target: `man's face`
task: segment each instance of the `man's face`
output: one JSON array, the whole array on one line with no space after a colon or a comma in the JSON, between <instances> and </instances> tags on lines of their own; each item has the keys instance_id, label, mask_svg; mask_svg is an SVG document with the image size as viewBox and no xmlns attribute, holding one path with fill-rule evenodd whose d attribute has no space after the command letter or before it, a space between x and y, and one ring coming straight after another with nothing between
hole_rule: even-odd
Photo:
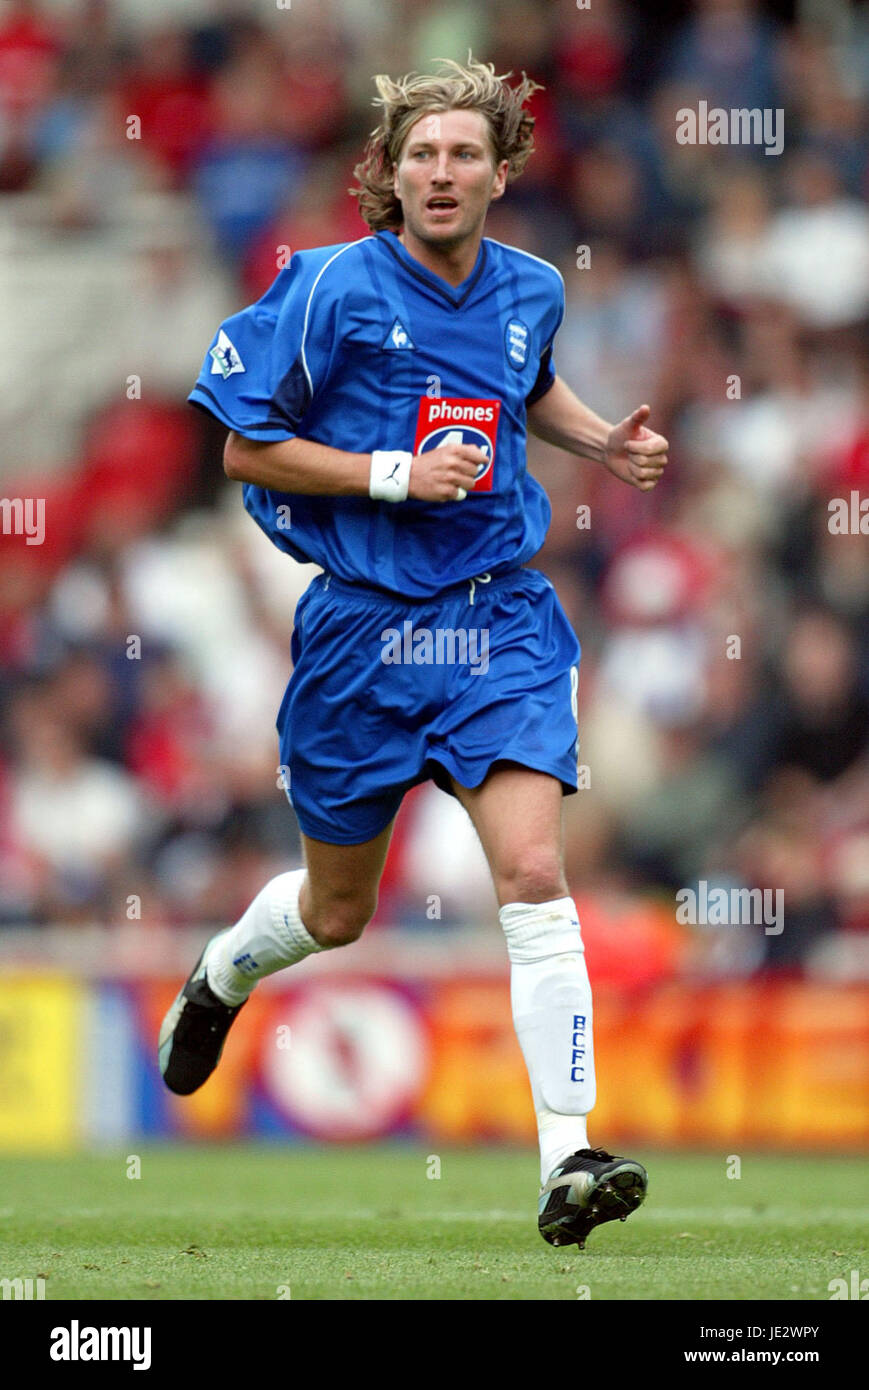
<instances>
[{"instance_id":1,"label":"man's face","mask_svg":"<svg viewBox=\"0 0 869 1390\"><path fill-rule=\"evenodd\" d=\"M422 116L410 129L394 172L394 190L402 205L405 228L420 241L447 250L480 232L490 202L502 195L506 184L507 160L495 165L487 119L478 111L457 109Z\"/></svg>"}]
</instances>

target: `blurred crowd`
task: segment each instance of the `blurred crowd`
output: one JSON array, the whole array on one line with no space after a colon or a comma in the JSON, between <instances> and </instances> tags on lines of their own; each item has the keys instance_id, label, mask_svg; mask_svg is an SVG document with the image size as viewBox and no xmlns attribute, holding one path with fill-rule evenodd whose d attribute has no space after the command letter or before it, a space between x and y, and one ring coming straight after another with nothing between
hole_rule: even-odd
<instances>
[{"instance_id":1,"label":"blurred crowd","mask_svg":"<svg viewBox=\"0 0 869 1390\"><path fill-rule=\"evenodd\" d=\"M293 606L312 574L272 549L242 511L240 489L221 473L223 432L184 403L218 322L265 291L289 251L366 234L347 187L375 115L371 77L473 54L546 84L533 100L537 149L525 174L491 212L487 234L553 260L565 276L568 311L556 345L557 370L585 401L614 422L645 400L671 444L669 472L654 494L634 492L594 467L530 441L529 464L553 500L552 532L537 563L552 577L583 644L579 697L583 790L565 801L567 873L605 967L624 979L691 969L744 975L765 968L865 975L869 900L869 4L806 6L802 21L750 0L703 0L662 10L598 0L585 10L561 0L295 0L286 8L215 0L181 21L163 4L144 17L102 0L57 5L0 2L0 233L22 207L38 222L51 297L26 292L36 350L0 348L4 496L45 498L45 544L0 536L0 924L232 922L270 875L300 861L299 838L278 765L274 719L288 674ZM491 921L496 909L481 854L462 810L430 785L410 793L397 823L377 920L388 927ZM784 891L784 931L675 923L675 893L700 883ZM782 110L785 148L678 143L676 111L698 105ZM117 246L129 257L130 208L143 207L150 228L110 294ZM96 247L90 280L73 270Z\"/></svg>"}]
</instances>

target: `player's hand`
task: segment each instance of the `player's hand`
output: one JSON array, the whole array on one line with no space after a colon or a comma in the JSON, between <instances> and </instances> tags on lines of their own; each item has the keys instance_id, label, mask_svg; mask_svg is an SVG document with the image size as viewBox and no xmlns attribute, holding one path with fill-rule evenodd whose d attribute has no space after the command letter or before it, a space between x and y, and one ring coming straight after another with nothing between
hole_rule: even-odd
<instances>
[{"instance_id":1,"label":"player's hand","mask_svg":"<svg viewBox=\"0 0 869 1390\"><path fill-rule=\"evenodd\" d=\"M668 461L668 441L662 436L645 427L645 423L651 413L650 407L645 403L614 428L609 435L606 445L604 462L609 471L622 480L643 491L648 491L656 486Z\"/></svg>"},{"instance_id":2,"label":"player's hand","mask_svg":"<svg viewBox=\"0 0 869 1390\"><path fill-rule=\"evenodd\" d=\"M475 446L458 443L447 443L435 449L424 452L413 457L409 481L408 497L431 502L444 502L462 500L472 488L482 465L488 460L484 450Z\"/></svg>"}]
</instances>

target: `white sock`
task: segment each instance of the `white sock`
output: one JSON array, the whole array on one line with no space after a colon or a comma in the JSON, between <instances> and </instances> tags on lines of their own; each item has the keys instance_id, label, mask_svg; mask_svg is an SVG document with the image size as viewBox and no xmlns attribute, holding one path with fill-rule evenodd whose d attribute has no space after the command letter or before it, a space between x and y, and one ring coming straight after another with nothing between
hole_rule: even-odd
<instances>
[{"instance_id":1,"label":"white sock","mask_svg":"<svg viewBox=\"0 0 869 1390\"><path fill-rule=\"evenodd\" d=\"M299 913L299 893L307 870L299 869L273 878L257 896L235 926L215 938L207 956L206 973L209 986L224 1003L233 1006L240 1004L248 997L258 980L323 949L306 930Z\"/></svg>"},{"instance_id":2,"label":"white sock","mask_svg":"<svg viewBox=\"0 0 869 1390\"><path fill-rule=\"evenodd\" d=\"M529 1075L537 1119L540 1148L541 1184L547 1181L552 1171L566 1156L588 1146L586 1119L596 1100L592 1029L592 1000L577 912L572 897L536 904L513 903L502 907L499 914L511 962L511 995L514 1023Z\"/></svg>"}]
</instances>

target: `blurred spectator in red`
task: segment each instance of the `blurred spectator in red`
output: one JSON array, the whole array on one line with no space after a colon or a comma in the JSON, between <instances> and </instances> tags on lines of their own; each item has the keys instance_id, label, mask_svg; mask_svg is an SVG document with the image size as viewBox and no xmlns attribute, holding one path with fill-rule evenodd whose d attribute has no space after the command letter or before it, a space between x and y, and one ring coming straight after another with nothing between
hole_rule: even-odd
<instances>
[{"instance_id":1,"label":"blurred spectator in red","mask_svg":"<svg viewBox=\"0 0 869 1390\"><path fill-rule=\"evenodd\" d=\"M61 47L61 37L56 24L34 0L8 0L0 17L0 112L6 115L30 113L44 105L50 96L57 71Z\"/></svg>"},{"instance_id":2,"label":"blurred spectator in red","mask_svg":"<svg viewBox=\"0 0 869 1390\"><path fill-rule=\"evenodd\" d=\"M122 86L122 99L128 113L126 119L137 117L141 123L141 138L143 146L167 167L174 187L185 183L192 162L210 134L212 119L210 93L206 79L193 69L189 51L189 37L183 29L168 24L145 31L138 45Z\"/></svg>"},{"instance_id":3,"label":"blurred spectator in red","mask_svg":"<svg viewBox=\"0 0 869 1390\"><path fill-rule=\"evenodd\" d=\"M601 98L615 96L621 89L624 75L628 32L622 7L616 0L596 0L579 15L566 7L559 7L556 20L555 62L560 86L568 98L584 104L593 104Z\"/></svg>"},{"instance_id":4,"label":"blurred spectator in red","mask_svg":"<svg viewBox=\"0 0 869 1390\"><path fill-rule=\"evenodd\" d=\"M277 118L280 131L294 146L306 150L329 150L340 134L347 118L347 99L344 55L333 37L312 27L301 33L295 33L284 54L280 75Z\"/></svg>"},{"instance_id":5,"label":"blurred spectator in red","mask_svg":"<svg viewBox=\"0 0 869 1390\"><path fill-rule=\"evenodd\" d=\"M116 510L138 510L146 527L160 521L183 501L191 485L194 462L195 421L190 412L173 402L136 399L108 405L90 421L83 451L83 463L79 481L82 515L86 519L99 508L111 505Z\"/></svg>"},{"instance_id":6,"label":"blurred spectator in red","mask_svg":"<svg viewBox=\"0 0 869 1390\"><path fill-rule=\"evenodd\" d=\"M144 676L141 705L130 727L126 749L126 764L163 810L180 815L194 807L203 790L201 769L207 765L210 740L213 734L206 703L175 655L167 653L150 663Z\"/></svg>"}]
</instances>

